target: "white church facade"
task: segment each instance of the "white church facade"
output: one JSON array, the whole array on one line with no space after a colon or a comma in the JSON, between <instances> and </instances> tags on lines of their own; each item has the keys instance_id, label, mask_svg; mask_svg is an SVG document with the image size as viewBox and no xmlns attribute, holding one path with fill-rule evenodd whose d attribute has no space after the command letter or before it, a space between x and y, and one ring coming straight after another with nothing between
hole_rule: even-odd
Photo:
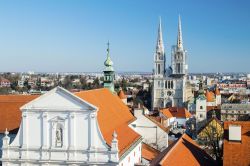
<instances>
[{"instance_id":1,"label":"white church facade","mask_svg":"<svg viewBox=\"0 0 250 166\"><path fill-rule=\"evenodd\" d=\"M3 138L2 157L2 162L3 166L8 165L15 166L24 164L27 165L113 165L133 165L140 162L141 158L141 136L128 127L128 122L134 119L130 112L118 97L114 95L107 89L94 90L87 92L81 92L74 94L60 87L56 88L21 107L22 118L18 133L11 143L7 129ZM116 108L109 107L110 110L105 106L101 105L102 101L95 101L91 103L92 99L91 95L96 96L95 100L101 100L102 96L107 99L107 102L121 102L114 105L116 106L123 105ZM104 115L110 111L110 114L114 113L114 110L118 112L115 115ZM110 116L116 116L119 120L114 119ZM113 101L109 101L108 98L112 98ZM120 120L123 116L125 120ZM130 135L126 138L126 133ZM96 102L96 105L92 104Z\"/></svg>"},{"instance_id":2,"label":"white church facade","mask_svg":"<svg viewBox=\"0 0 250 166\"><path fill-rule=\"evenodd\" d=\"M185 100L185 94L186 78L188 70L187 59L187 51L183 47L182 35L181 24L181 20L179 16L178 30L177 45L172 47L171 58L171 66L167 68L166 65L166 59L164 46L163 41L162 33L161 20L159 25L157 43L156 47L156 51L154 55L154 64L152 94L152 109L155 110L162 108L174 106L177 107L183 107Z\"/></svg>"}]
</instances>

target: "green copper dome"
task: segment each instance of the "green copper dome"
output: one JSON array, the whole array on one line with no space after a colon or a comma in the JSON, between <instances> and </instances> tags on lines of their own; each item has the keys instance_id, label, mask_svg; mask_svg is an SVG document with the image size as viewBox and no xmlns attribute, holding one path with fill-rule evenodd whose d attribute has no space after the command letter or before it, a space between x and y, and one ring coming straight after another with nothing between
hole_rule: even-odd
<instances>
[{"instance_id":1,"label":"green copper dome","mask_svg":"<svg viewBox=\"0 0 250 166\"><path fill-rule=\"evenodd\" d=\"M109 55L108 54L106 61L105 59L104 65L108 67L108 66L112 66L113 64L113 63Z\"/></svg>"},{"instance_id":2,"label":"green copper dome","mask_svg":"<svg viewBox=\"0 0 250 166\"><path fill-rule=\"evenodd\" d=\"M113 63L110 57L109 52L109 42L106 44L108 45L107 52L107 58L104 63L105 66L108 67L112 66L113 64Z\"/></svg>"}]
</instances>

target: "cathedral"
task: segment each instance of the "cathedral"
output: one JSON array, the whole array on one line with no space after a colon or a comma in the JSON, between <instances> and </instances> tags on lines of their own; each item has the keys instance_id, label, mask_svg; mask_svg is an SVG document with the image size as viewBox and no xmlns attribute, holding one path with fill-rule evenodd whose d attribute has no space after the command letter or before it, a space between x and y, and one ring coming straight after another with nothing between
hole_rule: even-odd
<instances>
[{"instance_id":1,"label":"cathedral","mask_svg":"<svg viewBox=\"0 0 250 166\"><path fill-rule=\"evenodd\" d=\"M157 43L156 46L156 50L154 54L154 68L153 72L152 101L152 110L156 110L160 108L176 106L176 107L180 107L184 106L185 100L185 93L186 79L188 70L187 59L187 51L183 47L182 34L181 23L181 19L179 15L178 28L177 45L173 46L171 52L171 65L168 67L166 67L166 58L162 33L161 18L159 23Z\"/></svg>"}]
</instances>

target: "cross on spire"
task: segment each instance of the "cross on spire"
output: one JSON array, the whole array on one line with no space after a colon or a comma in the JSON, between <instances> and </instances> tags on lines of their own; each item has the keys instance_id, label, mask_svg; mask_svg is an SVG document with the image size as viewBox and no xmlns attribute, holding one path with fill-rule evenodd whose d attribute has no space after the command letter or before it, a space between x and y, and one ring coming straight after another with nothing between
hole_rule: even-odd
<instances>
[{"instance_id":1,"label":"cross on spire","mask_svg":"<svg viewBox=\"0 0 250 166\"><path fill-rule=\"evenodd\" d=\"M110 44L108 40L107 45L107 56L109 56L109 50L110 52L109 46Z\"/></svg>"}]
</instances>

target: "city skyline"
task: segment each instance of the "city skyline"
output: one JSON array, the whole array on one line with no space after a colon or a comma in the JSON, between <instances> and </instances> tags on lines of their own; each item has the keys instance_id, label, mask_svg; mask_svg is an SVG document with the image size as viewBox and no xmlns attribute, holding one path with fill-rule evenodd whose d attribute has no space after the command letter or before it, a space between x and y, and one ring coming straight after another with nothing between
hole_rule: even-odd
<instances>
[{"instance_id":1,"label":"city skyline","mask_svg":"<svg viewBox=\"0 0 250 166\"><path fill-rule=\"evenodd\" d=\"M248 63L250 59L248 48L250 41L249 24L250 14L248 8L250 4L247 0L240 3L233 1L218 1L201 2L194 0L188 2L180 1L182 3L166 1L138 1L134 2L130 1L122 1L118 2L110 0L102 4L95 1L58 1L48 1L36 2L32 1L14 2L0 1L0 51L1 61L0 72L23 72L31 70L37 72L103 72L106 55L107 42L110 41L110 53L116 71L131 72L129 71L147 72L151 72L153 68L153 58L155 50L159 20L159 16L161 16L163 31L163 39L166 52L167 64L170 66L171 46L176 44L178 16L180 14L182 18L182 26L184 47L188 52L189 73L210 72L249 72Z\"/></svg>"}]
</instances>

